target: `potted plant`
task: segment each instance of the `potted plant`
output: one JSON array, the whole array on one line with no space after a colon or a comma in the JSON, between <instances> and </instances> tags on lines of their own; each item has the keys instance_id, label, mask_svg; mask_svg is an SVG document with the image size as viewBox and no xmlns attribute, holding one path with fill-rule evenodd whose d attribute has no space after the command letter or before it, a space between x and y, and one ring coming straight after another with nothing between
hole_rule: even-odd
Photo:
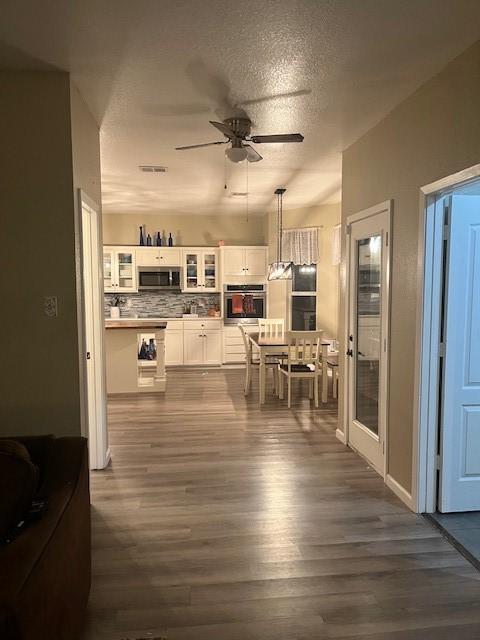
<instances>
[{"instance_id":1,"label":"potted plant","mask_svg":"<svg viewBox=\"0 0 480 640\"><path fill-rule=\"evenodd\" d=\"M110 317L113 318L119 318L120 316L120 308L125 302L125 298L119 295L114 295L110 303L111 304L110 311Z\"/></svg>"}]
</instances>

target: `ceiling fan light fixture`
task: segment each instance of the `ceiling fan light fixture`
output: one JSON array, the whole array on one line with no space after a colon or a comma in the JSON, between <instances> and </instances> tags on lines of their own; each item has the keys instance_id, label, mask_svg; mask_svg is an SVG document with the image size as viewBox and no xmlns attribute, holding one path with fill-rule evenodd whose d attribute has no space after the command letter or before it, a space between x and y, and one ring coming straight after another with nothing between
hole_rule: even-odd
<instances>
[{"instance_id":1,"label":"ceiling fan light fixture","mask_svg":"<svg viewBox=\"0 0 480 640\"><path fill-rule=\"evenodd\" d=\"M231 162L238 163L244 161L247 157L247 149L241 146L233 146L225 150L225 154Z\"/></svg>"}]
</instances>

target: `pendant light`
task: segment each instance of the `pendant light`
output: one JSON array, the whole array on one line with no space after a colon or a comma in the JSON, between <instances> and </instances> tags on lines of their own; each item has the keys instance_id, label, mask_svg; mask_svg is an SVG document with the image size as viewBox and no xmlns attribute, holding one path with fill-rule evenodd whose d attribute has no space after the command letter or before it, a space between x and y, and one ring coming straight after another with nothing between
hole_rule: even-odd
<instances>
[{"instance_id":1,"label":"pendant light","mask_svg":"<svg viewBox=\"0 0 480 640\"><path fill-rule=\"evenodd\" d=\"M287 280L292 279L292 263L282 260L283 221L283 195L287 189L284 188L277 188L274 193L277 197L277 252L276 261L270 264L267 278L269 281L278 280Z\"/></svg>"}]
</instances>

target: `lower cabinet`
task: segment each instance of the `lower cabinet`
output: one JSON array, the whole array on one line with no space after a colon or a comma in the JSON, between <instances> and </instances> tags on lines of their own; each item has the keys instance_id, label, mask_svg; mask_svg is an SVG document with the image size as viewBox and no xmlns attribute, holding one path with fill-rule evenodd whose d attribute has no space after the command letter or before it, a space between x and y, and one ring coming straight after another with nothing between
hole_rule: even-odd
<instances>
[{"instance_id":1,"label":"lower cabinet","mask_svg":"<svg viewBox=\"0 0 480 640\"><path fill-rule=\"evenodd\" d=\"M193 321L169 320L165 336L165 365L170 366L193 365L220 365L222 361L222 347L223 323L218 320L197 320Z\"/></svg>"},{"instance_id":2,"label":"lower cabinet","mask_svg":"<svg viewBox=\"0 0 480 640\"><path fill-rule=\"evenodd\" d=\"M184 336L183 329L178 330L167 330L165 337L165 364L168 366L174 366L183 365L184 361Z\"/></svg>"},{"instance_id":3,"label":"lower cabinet","mask_svg":"<svg viewBox=\"0 0 480 640\"><path fill-rule=\"evenodd\" d=\"M200 329L184 329L184 365L217 365L221 364L222 357L221 330L215 329L202 328Z\"/></svg>"},{"instance_id":4,"label":"lower cabinet","mask_svg":"<svg viewBox=\"0 0 480 640\"><path fill-rule=\"evenodd\" d=\"M223 338L223 362L226 364L240 363L245 362L245 347L242 335L238 326L234 325L228 326L228 325L224 327ZM244 325L245 330L247 333L252 332L258 332L258 325Z\"/></svg>"},{"instance_id":5,"label":"lower cabinet","mask_svg":"<svg viewBox=\"0 0 480 640\"><path fill-rule=\"evenodd\" d=\"M193 365L199 365L204 363L204 359L205 343L203 335L199 330L184 330L184 364Z\"/></svg>"}]
</instances>

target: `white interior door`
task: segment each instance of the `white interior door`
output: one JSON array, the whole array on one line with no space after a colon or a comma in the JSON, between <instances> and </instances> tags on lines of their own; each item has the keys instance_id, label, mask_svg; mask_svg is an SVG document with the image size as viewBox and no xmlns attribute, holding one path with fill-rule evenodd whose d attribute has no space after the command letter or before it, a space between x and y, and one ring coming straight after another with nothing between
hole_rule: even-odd
<instances>
[{"instance_id":1,"label":"white interior door","mask_svg":"<svg viewBox=\"0 0 480 640\"><path fill-rule=\"evenodd\" d=\"M349 313L347 349L348 361L347 395L348 401L348 443L367 459L382 477L385 472L385 442L387 407L388 358L387 349L389 302L389 246L390 212L386 210L351 223L349 255Z\"/></svg>"},{"instance_id":2,"label":"white interior door","mask_svg":"<svg viewBox=\"0 0 480 640\"><path fill-rule=\"evenodd\" d=\"M441 461L439 503L439 511L446 512L480 510L480 195L452 195L449 202L450 224L446 277L444 331L445 354L442 391L441 446Z\"/></svg>"},{"instance_id":3,"label":"white interior door","mask_svg":"<svg viewBox=\"0 0 480 640\"><path fill-rule=\"evenodd\" d=\"M108 464L109 458L106 410L106 395L103 332L104 315L103 310L103 283L102 270L103 254L100 248L99 217L97 211L81 199L82 225L82 270L83 298L84 352L85 361L86 409L87 431L89 442L90 469L102 469Z\"/></svg>"}]
</instances>

